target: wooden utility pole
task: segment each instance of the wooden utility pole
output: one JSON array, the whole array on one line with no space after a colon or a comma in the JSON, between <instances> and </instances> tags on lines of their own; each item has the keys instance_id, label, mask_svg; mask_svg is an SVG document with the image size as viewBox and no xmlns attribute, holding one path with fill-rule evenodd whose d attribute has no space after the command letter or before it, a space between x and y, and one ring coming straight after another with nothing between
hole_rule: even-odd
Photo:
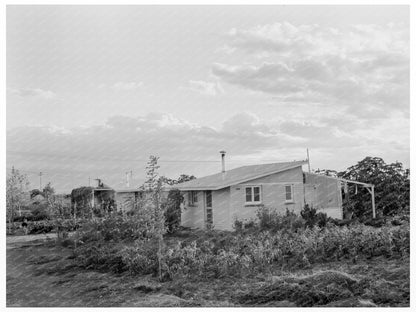
<instances>
[{"instance_id":1,"label":"wooden utility pole","mask_svg":"<svg viewBox=\"0 0 416 312\"><path fill-rule=\"evenodd\" d=\"M43 190L42 189L42 172L39 172L39 191Z\"/></svg>"},{"instance_id":2,"label":"wooden utility pole","mask_svg":"<svg viewBox=\"0 0 416 312\"><path fill-rule=\"evenodd\" d=\"M310 173L311 172L310 165L309 153L309 149L307 147L307 154L308 168L308 172Z\"/></svg>"}]
</instances>

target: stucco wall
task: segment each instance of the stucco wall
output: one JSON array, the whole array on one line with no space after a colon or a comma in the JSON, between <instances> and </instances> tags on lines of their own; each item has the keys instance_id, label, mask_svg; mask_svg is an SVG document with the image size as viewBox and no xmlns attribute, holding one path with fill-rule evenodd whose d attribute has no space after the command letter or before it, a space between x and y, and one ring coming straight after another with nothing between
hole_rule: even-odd
<instances>
[{"instance_id":1,"label":"stucco wall","mask_svg":"<svg viewBox=\"0 0 416 312\"><path fill-rule=\"evenodd\" d=\"M132 192L124 192L120 193L116 193L115 196L115 200L117 207L117 211L127 212L133 209L133 207L135 199L135 194Z\"/></svg>"},{"instance_id":2,"label":"stucco wall","mask_svg":"<svg viewBox=\"0 0 416 312\"><path fill-rule=\"evenodd\" d=\"M251 183L249 184L262 183L274 183L295 182L303 182L303 172L301 167L299 165L299 167L287 170L277 173L262 177L262 178L252 180L244 184Z\"/></svg>"},{"instance_id":3,"label":"stucco wall","mask_svg":"<svg viewBox=\"0 0 416 312\"><path fill-rule=\"evenodd\" d=\"M245 185L236 186L231 188L231 204L230 211L232 222L233 224L235 219L242 220L248 220L257 218L256 214L259 208L263 206L277 211L283 215L287 209L296 213L299 214L303 207L303 187L302 183L289 183L293 185L293 202L287 203L285 199L285 184L270 183L261 185L262 201L260 205L254 205L246 204L245 199Z\"/></svg>"},{"instance_id":4,"label":"stucco wall","mask_svg":"<svg viewBox=\"0 0 416 312\"><path fill-rule=\"evenodd\" d=\"M231 187L230 206L230 211L231 225L233 224L235 219L244 220L256 219L256 211L262 206L266 207L270 209L274 209L283 214L285 213L287 209L299 214L303 207L304 200L303 183L303 175L301 167L292 169L274 174ZM245 201L245 186L261 186L261 205L248 205ZM287 204L286 200L285 185L292 185L293 189L293 202Z\"/></svg>"},{"instance_id":5,"label":"stucco wall","mask_svg":"<svg viewBox=\"0 0 416 312\"><path fill-rule=\"evenodd\" d=\"M185 200L182 206L181 223L182 226L197 228L206 228L205 223L206 216L205 215L205 191L198 191L198 202L192 206L189 205L189 201L188 192L182 192ZM212 209L214 229L225 230L230 228L229 204L230 188L226 188L216 191L212 191Z\"/></svg>"},{"instance_id":6,"label":"stucco wall","mask_svg":"<svg viewBox=\"0 0 416 312\"><path fill-rule=\"evenodd\" d=\"M343 214L342 209L341 186L339 181L334 178L313 174L305 173L305 199L307 203L317 209L317 210L325 213L329 216L335 218L342 219Z\"/></svg>"},{"instance_id":7,"label":"stucco wall","mask_svg":"<svg viewBox=\"0 0 416 312\"><path fill-rule=\"evenodd\" d=\"M231 229L230 216L230 212L229 208L230 204L230 187L224 189L216 191L212 191L212 195L213 203L212 202L213 210L213 219L214 229L227 230Z\"/></svg>"},{"instance_id":8,"label":"stucco wall","mask_svg":"<svg viewBox=\"0 0 416 312\"><path fill-rule=\"evenodd\" d=\"M181 225L186 227L197 228L205 228L204 219L204 204L203 191L198 191L197 194L198 198L198 202L191 206L189 205L189 201L188 192L183 192L184 202L181 206Z\"/></svg>"}]
</instances>

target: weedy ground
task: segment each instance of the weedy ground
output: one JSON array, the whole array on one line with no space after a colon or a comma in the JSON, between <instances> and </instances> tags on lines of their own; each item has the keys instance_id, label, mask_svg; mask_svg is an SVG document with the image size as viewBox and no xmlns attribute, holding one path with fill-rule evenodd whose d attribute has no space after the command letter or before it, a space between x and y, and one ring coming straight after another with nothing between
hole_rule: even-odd
<instances>
[{"instance_id":1,"label":"weedy ground","mask_svg":"<svg viewBox=\"0 0 416 312\"><path fill-rule=\"evenodd\" d=\"M161 284L153 275L133 276L126 272L120 274L81 269L75 264L72 248L58 246L53 239L40 235L41 239L27 240L16 240L11 237L7 238L7 307L89 307L182 306L325 306L353 307L358 306L409 306L410 298L409 258L396 258L374 257L370 259L346 260L315 264L307 269L283 269L277 267L269 272L243 278L225 277L215 279L187 278L179 278ZM191 240L198 236L198 233L187 234L180 234L167 238L167 242L171 244L178 240Z\"/></svg>"}]
</instances>

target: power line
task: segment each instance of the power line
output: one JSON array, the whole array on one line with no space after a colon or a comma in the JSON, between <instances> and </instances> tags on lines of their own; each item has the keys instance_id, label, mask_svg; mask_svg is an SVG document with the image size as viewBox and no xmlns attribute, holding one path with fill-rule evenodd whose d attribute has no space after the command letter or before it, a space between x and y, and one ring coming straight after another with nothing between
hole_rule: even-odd
<instances>
[{"instance_id":1,"label":"power line","mask_svg":"<svg viewBox=\"0 0 416 312\"><path fill-rule=\"evenodd\" d=\"M39 173L39 171L32 171L20 169L17 169L13 167L9 168L11 167L5 169L8 170L14 170L23 172L32 173L38 175ZM44 171L43 173L45 173Z\"/></svg>"},{"instance_id":2,"label":"power line","mask_svg":"<svg viewBox=\"0 0 416 312\"><path fill-rule=\"evenodd\" d=\"M150 159L130 158L107 157L100 158L96 157L97 156L91 157L83 157L75 156L61 155L57 155L42 153L38 153L19 151L7 151L7 153L14 154L19 154L37 156L50 157L62 159L71 159L82 160L105 161L127 161L148 162ZM185 162L194 163L208 163L210 162L215 163L222 162L219 160L167 160L159 159L158 162L174 163L176 162L181 163Z\"/></svg>"},{"instance_id":3,"label":"power line","mask_svg":"<svg viewBox=\"0 0 416 312\"><path fill-rule=\"evenodd\" d=\"M104 161L118 161L125 162L123 161L142 162L148 162L150 159L132 158L124 158L105 156L101 158L95 157L97 156L85 157L73 156L42 153L31 152L19 151L12 151L8 150L7 153L16 154L20 154L37 156L52 157L62 159L90 160L97 161L95 162ZM222 160L202 160L180 159L162 159L164 158L158 160L159 163L220 163ZM228 158L226 162L229 163L241 163L258 162L258 160L233 160ZM262 158L261 162L283 162L280 160L263 160Z\"/></svg>"}]
</instances>

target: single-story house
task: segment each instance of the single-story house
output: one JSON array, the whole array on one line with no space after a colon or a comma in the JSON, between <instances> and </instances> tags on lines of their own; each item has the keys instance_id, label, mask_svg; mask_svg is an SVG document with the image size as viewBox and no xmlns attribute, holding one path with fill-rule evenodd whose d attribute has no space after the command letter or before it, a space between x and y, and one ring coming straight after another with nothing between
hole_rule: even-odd
<instances>
[{"instance_id":1,"label":"single-story house","mask_svg":"<svg viewBox=\"0 0 416 312\"><path fill-rule=\"evenodd\" d=\"M115 201L117 209L117 211L120 211L124 213L129 211L133 209L134 208L134 204L138 199L142 198L143 191L137 188L128 188L124 189L117 189L115 192Z\"/></svg>"},{"instance_id":2,"label":"single-story house","mask_svg":"<svg viewBox=\"0 0 416 312\"><path fill-rule=\"evenodd\" d=\"M124 213L131 211L134 207L135 202L146 197L146 193L143 189L139 188L127 188L125 189L116 189L115 192L114 198L117 211L120 211ZM166 199L168 195L169 189L162 188L161 193L161 198Z\"/></svg>"},{"instance_id":3,"label":"single-story house","mask_svg":"<svg viewBox=\"0 0 416 312\"><path fill-rule=\"evenodd\" d=\"M245 166L225 171L223 161L223 171L219 173L175 185L183 193L185 201L182 205L181 225L194 228L204 228L208 225L213 225L215 229L226 230L232 230L235 219L242 220L255 219L258 208L262 206L277 210L283 214L287 209L299 214L306 203L334 218L343 219L342 202L343 180L327 176L319 175L303 171L302 167L309 163L305 161L296 161Z\"/></svg>"}]
</instances>

